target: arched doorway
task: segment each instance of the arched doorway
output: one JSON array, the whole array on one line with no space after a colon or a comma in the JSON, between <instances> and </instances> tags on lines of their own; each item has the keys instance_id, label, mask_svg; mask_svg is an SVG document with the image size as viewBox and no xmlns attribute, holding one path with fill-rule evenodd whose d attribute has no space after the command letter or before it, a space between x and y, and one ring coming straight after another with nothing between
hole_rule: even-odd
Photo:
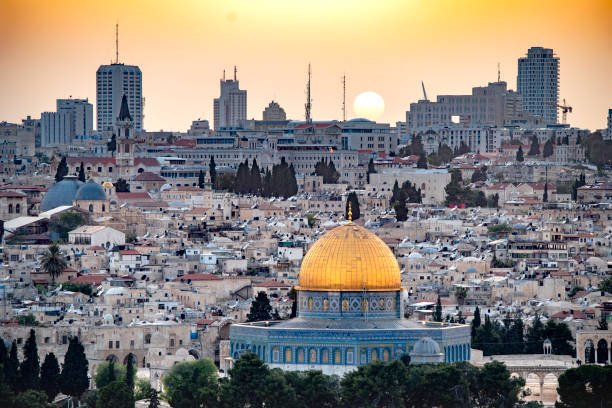
<instances>
[{"instance_id":1,"label":"arched doorway","mask_svg":"<svg viewBox=\"0 0 612 408\"><path fill-rule=\"evenodd\" d=\"M131 353L128 353L125 357L122 364L127 366L128 361L128 357L131 355L133 359L132 360L133 365L137 366L138 364L138 358L135 354Z\"/></svg>"},{"instance_id":2,"label":"arched doorway","mask_svg":"<svg viewBox=\"0 0 612 408\"><path fill-rule=\"evenodd\" d=\"M597 344L597 348L596 352L597 358L597 363L604 364L607 362L608 358L608 345L605 339L600 339Z\"/></svg>"},{"instance_id":3,"label":"arched doorway","mask_svg":"<svg viewBox=\"0 0 612 408\"><path fill-rule=\"evenodd\" d=\"M117 356L113 354L109 354L106 358L105 360L107 361L111 361L118 364L119 360Z\"/></svg>"},{"instance_id":4,"label":"arched doorway","mask_svg":"<svg viewBox=\"0 0 612 408\"><path fill-rule=\"evenodd\" d=\"M193 356L196 360L200 358L198 352L196 350L192 349L190 350L189 351L189 355Z\"/></svg>"},{"instance_id":5,"label":"arched doorway","mask_svg":"<svg viewBox=\"0 0 612 408\"><path fill-rule=\"evenodd\" d=\"M588 364L591 363L595 363L595 349L593 341L589 338L585 343L585 348L584 363Z\"/></svg>"},{"instance_id":6,"label":"arched doorway","mask_svg":"<svg viewBox=\"0 0 612 408\"><path fill-rule=\"evenodd\" d=\"M545 375L543 383L542 396L542 401L545 406L553 406L558 398L557 390L558 384L557 378L554 374L550 373Z\"/></svg>"},{"instance_id":7,"label":"arched doorway","mask_svg":"<svg viewBox=\"0 0 612 408\"><path fill-rule=\"evenodd\" d=\"M541 390L540 383L540 378L537 374L529 373L525 380L525 388L528 392L529 395L524 399L527 401L540 401Z\"/></svg>"}]
</instances>

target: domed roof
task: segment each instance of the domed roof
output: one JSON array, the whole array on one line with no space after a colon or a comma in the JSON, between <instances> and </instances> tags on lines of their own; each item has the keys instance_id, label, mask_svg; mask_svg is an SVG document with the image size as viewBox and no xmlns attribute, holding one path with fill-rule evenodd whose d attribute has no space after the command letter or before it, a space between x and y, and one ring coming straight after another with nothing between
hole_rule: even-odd
<instances>
[{"instance_id":1,"label":"domed roof","mask_svg":"<svg viewBox=\"0 0 612 408\"><path fill-rule=\"evenodd\" d=\"M413 252L407 257L410 259L416 259L423 258L421 254L417 252Z\"/></svg>"},{"instance_id":2,"label":"domed roof","mask_svg":"<svg viewBox=\"0 0 612 408\"><path fill-rule=\"evenodd\" d=\"M350 223L335 228L316 241L304 258L300 269L298 290L331 291L377 291L400 290L401 281L399 265L394 255L386 244L373 233L362 227Z\"/></svg>"},{"instance_id":3,"label":"domed roof","mask_svg":"<svg viewBox=\"0 0 612 408\"><path fill-rule=\"evenodd\" d=\"M48 211L57 207L68 205L71 206L78 190L84 183L80 181L74 176L65 176L60 182L56 183L48 189L43 198L40 205L40 211L43 212Z\"/></svg>"},{"instance_id":4,"label":"domed roof","mask_svg":"<svg viewBox=\"0 0 612 408\"><path fill-rule=\"evenodd\" d=\"M75 196L73 200L106 200L107 198L102 186L92 180L80 187Z\"/></svg>"},{"instance_id":5,"label":"domed roof","mask_svg":"<svg viewBox=\"0 0 612 408\"><path fill-rule=\"evenodd\" d=\"M466 273L476 273L478 272L476 268L474 266L470 266L466 269Z\"/></svg>"},{"instance_id":6,"label":"domed roof","mask_svg":"<svg viewBox=\"0 0 612 408\"><path fill-rule=\"evenodd\" d=\"M432 339L433 338L428 337L424 337L417 341L414 346L412 351L411 356L428 356L440 354L440 348L437 342Z\"/></svg>"},{"instance_id":7,"label":"domed roof","mask_svg":"<svg viewBox=\"0 0 612 408\"><path fill-rule=\"evenodd\" d=\"M105 181L102 185L102 187L106 188L110 188L114 186L110 181Z\"/></svg>"}]
</instances>

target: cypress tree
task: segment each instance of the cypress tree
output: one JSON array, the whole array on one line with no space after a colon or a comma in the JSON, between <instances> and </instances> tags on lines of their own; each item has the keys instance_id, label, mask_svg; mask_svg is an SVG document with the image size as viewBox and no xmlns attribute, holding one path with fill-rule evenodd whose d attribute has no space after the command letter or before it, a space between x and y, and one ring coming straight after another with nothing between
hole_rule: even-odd
<instances>
[{"instance_id":1,"label":"cypress tree","mask_svg":"<svg viewBox=\"0 0 612 408\"><path fill-rule=\"evenodd\" d=\"M266 293L262 291L259 291L254 301L252 302L249 314L247 314L247 321L249 322L271 320L271 312L272 308L269 301L268 297Z\"/></svg>"},{"instance_id":2,"label":"cypress tree","mask_svg":"<svg viewBox=\"0 0 612 408\"><path fill-rule=\"evenodd\" d=\"M108 142L107 143L107 150L110 152L115 152L116 150L116 136L117 135L113 134L110 141Z\"/></svg>"},{"instance_id":3,"label":"cypress tree","mask_svg":"<svg viewBox=\"0 0 612 408\"><path fill-rule=\"evenodd\" d=\"M202 170L200 170L198 177L198 184L199 188L203 189L205 186L205 181L204 174Z\"/></svg>"},{"instance_id":4,"label":"cypress tree","mask_svg":"<svg viewBox=\"0 0 612 408\"><path fill-rule=\"evenodd\" d=\"M135 375L134 360L134 356L131 352L128 356L127 363L126 372L126 376L125 380L133 396L134 390L134 379Z\"/></svg>"},{"instance_id":5,"label":"cypress tree","mask_svg":"<svg viewBox=\"0 0 612 408\"><path fill-rule=\"evenodd\" d=\"M533 135L531 140L531 144L529 152L528 151L528 156L536 156L540 154L540 151L539 142L536 136L534 135Z\"/></svg>"},{"instance_id":6,"label":"cypress tree","mask_svg":"<svg viewBox=\"0 0 612 408\"><path fill-rule=\"evenodd\" d=\"M250 188L253 193L256 194L260 195L261 193L262 187L261 174L260 170L256 161L256 159L253 159L253 163L251 169L250 175L251 183Z\"/></svg>"},{"instance_id":7,"label":"cypress tree","mask_svg":"<svg viewBox=\"0 0 612 408\"><path fill-rule=\"evenodd\" d=\"M471 324L471 333L472 341L473 343L476 336L476 331L481 324L481 320L480 311L479 307L477 306L474 312L474 317Z\"/></svg>"},{"instance_id":8,"label":"cypress tree","mask_svg":"<svg viewBox=\"0 0 612 408\"><path fill-rule=\"evenodd\" d=\"M543 151L543 157L549 157L553 155L554 150L553 141L551 137L550 139L548 139L544 146Z\"/></svg>"},{"instance_id":9,"label":"cypress tree","mask_svg":"<svg viewBox=\"0 0 612 408\"><path fill-rule=\"evenodd\" d=\"M360 218L360 208L357 194L354 192L350 192L347 198L345 212L345 217L348 221L349 216L348 218L349 202L351 206L352 220L356 220Z\"/></svg>"},{"instance_id":10,"label":"cypress tree","mask_svg":"<svg viewBox=\"0 0 612 408\"><path fill-rule=\"evenodd\" d=\"M417 162L417 168L423 169L427 169L428 168L427 159L424 152L422 152L419 156L419 158Z\"/></svg>"},{"instance_id":11,"label":"cypress tree","mask_svg":"<svg viewBox=\"0 0 612 408\"><path fill-rule=\"evenodd\" d=\"M529 354L538 354L542 353L543 349L542 345L543 341L543 337L544 327L540 320L540 316L536 313L533 324L527 331L525 338L525 352Z\"/></svg>"},{"instance_id":12,"label":"cypress tree","mask_svg":"<svg viewBox=\"0 0 612 408\"><path fill-rule=\"evenodd\" d=\"M214 187L216 180L216 174L217 176L216 169L216 165L214 159L214 155L211 155L211 159L209 165L209 173L211 182Z\"/></svg>"},{"instance_id":13,"label":"cypress tree","mask_svg":"<svg viewBox=\"0 0 612 408\"><path fill-rule=\"evenodd\" d=\"M436 306L432 315L433 321L438 322L442 322L443 318L442 317L442 309L440 296L438 296Z\"/></svg>"},{"instance_id":14,"label":"cypress tree","mask_svg":"<svg viewBox=\"0 0 612 408\"><path fill-rule=\"evenodd\" d=\"M79 180L85 183L86 179L84 168L84 164L85 163L81 162L80 167L78 179Z\"/></svg>"},{"instance_id":15,"label":"cypress tree","mask_svg":"<svg viewBox=\"0 0 612 408\"><path fill-rule=\"evenodd\" d=\"M77 337L71 337L60 376L60 389L64 394L69 395L78 399L89 386L88 371L88 362L84 352L84 348Z\"/></svg>"},{"instance_id":16,"label":"cypress tree","mask_svg":"<svg viewBox=\"0 0 612 408\"><path fill-rule=\"evenodd\" d=\"M7 349L4 340L0 340L0 366L4 367L9 358L8 350Z\"/></svg>"},{"instance_id":17,"label":"cypress tree","mask_svg":"<svg viewBox=\"0 0 612 408\"><path fill-rule=\"evenodd\" d=\"M59 382L60 370L58 361L53 352L47 354L41 368L40 388L47 394L49 401L53 401L53 400L60 390Z\"/></svg>"},{"instance_id":18,"label":"cypress tree","mask_svg":"<svg viewBox=\"0 0 612 408\"><path fill-rule=\"evenodd\" d=\"M367 177L367 182L369 185L370 181L370 174L375 173L376 173L375 167L374 165L373 158L371 158L368 164ZM397 181L396 182L397 184Z\"/></svg>"},{"instance_id":19,"label":"cypress tree","mask_svg":"<svg viewBox=\"0 0 612 408\"><path fill-rule=\"evenodd\" d=\"M288 168L288 194L285 198L293 196L297 194L298 190L297 181L295 175L295 170L292 163Z\"/></svg>"},{"instance_id":20,"label":"cypress tree","mask_svg":"<svg viewBox=\"0 0 612 408\"><path fill-rule=\"evenodd\" d=\"M17 344L15 340L13 340L8 359L4 366L4 377L7 384L8 384L12 391L17 391L19 380L19 362L18 357Z\"/></svg>"},{"instance_id":21,"label":"cypress tree","mask_svg":"<svg viewBox=\"0 0 612 408\"><path fill-rule=\"evenodd\" d=\"M519 162L523 162L524 160L524 154L522 148L522 146L519 146L519 149L517 150L516 157L516 161Z\"/></svg>"},{"instance_id":22,"label":"cypress tree","mask_svg":"<svg viewBox=\"0 0 612 408\"><path fill-rule=\"evenodd\" d=\"M544 191L543 196L543 200L544 202L548 202L548 183L545 183Z\"/></svg>"},{"instance_id":23,"label":"cypress tree","mask_svg":"<svg viewBox=\"0 0 612 408\"><path fill-rule=\"evenodd\" d=\"M58 166L55 177L56 182L63 180L63 179L68 173L68 169L67 164L66 157L62 157L62 158Z\"/></svg>"},{"instance_id":24,"label":"cypress tree","mask_svg":"<svg viewBox=\"0 0 612 408\"><path fill-rule=\"evenodd\" d=\"M37 390L39 386L40 365L36 341L35 331L31 328L29 336L24 345L23 352L24 358L21 363L19 373L20 383L19 385L20 389L25 390L30 389Z\"/></svg>"}]
</instances>

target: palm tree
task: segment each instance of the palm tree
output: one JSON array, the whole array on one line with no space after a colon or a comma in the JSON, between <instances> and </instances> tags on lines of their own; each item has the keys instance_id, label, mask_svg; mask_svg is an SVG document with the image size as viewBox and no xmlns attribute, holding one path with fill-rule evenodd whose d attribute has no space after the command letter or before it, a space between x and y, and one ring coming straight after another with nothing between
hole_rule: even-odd
<instances>
[{"instance_id":1,"label":"palm tree","mask_svg":"<svg viewBox=\"0 0 612 408\"><path fill-rule=\"evenodd\" d=\"M47 251L42 256L41 266L44 271L51 276L53 284L55 283L55 278L61 274L67 267L67 263L65 258L57 243L56 242L49 246Z\"/></svg>"}]
</instances>

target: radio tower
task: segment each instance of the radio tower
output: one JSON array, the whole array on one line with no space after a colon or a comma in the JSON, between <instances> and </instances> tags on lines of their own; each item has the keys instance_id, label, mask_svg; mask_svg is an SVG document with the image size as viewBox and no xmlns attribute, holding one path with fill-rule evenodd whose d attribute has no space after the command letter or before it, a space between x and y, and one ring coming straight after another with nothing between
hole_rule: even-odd
<instances>
[{"instance_id":1,"label":"radio tower","mask_svg":"<svg viewBox=\"0 0 612 408\"><path fill-rule=\"evenodd\" d=\"M118 22L116 25L116 57L115 64L117 64L119 63L118 54L118 46L119 42L118 35Z\"/></svg>"},{"instance_id":2,"label":"radio tower","mask_svg":"<svg viewBox=\"0 0 612 408\"><path fill-rule=\"evenodd\" d=\"M342 106L343 120L345 123L346 119L346 75L343 75L342 79L343 87L343 99Z\"/></svg>"},{"instance_id":3,"label":"radio tower","mask_svg":"<svg viewBox=\"0 0 612 408\"><path fill-rule=\"evenodd\" d=\"M308 67L308 71L307 92L307 100L305 106L305 118L306 122L310 123L312 121L311 116L311 66L309 62Z\"/></svg>"}]
</instances>

